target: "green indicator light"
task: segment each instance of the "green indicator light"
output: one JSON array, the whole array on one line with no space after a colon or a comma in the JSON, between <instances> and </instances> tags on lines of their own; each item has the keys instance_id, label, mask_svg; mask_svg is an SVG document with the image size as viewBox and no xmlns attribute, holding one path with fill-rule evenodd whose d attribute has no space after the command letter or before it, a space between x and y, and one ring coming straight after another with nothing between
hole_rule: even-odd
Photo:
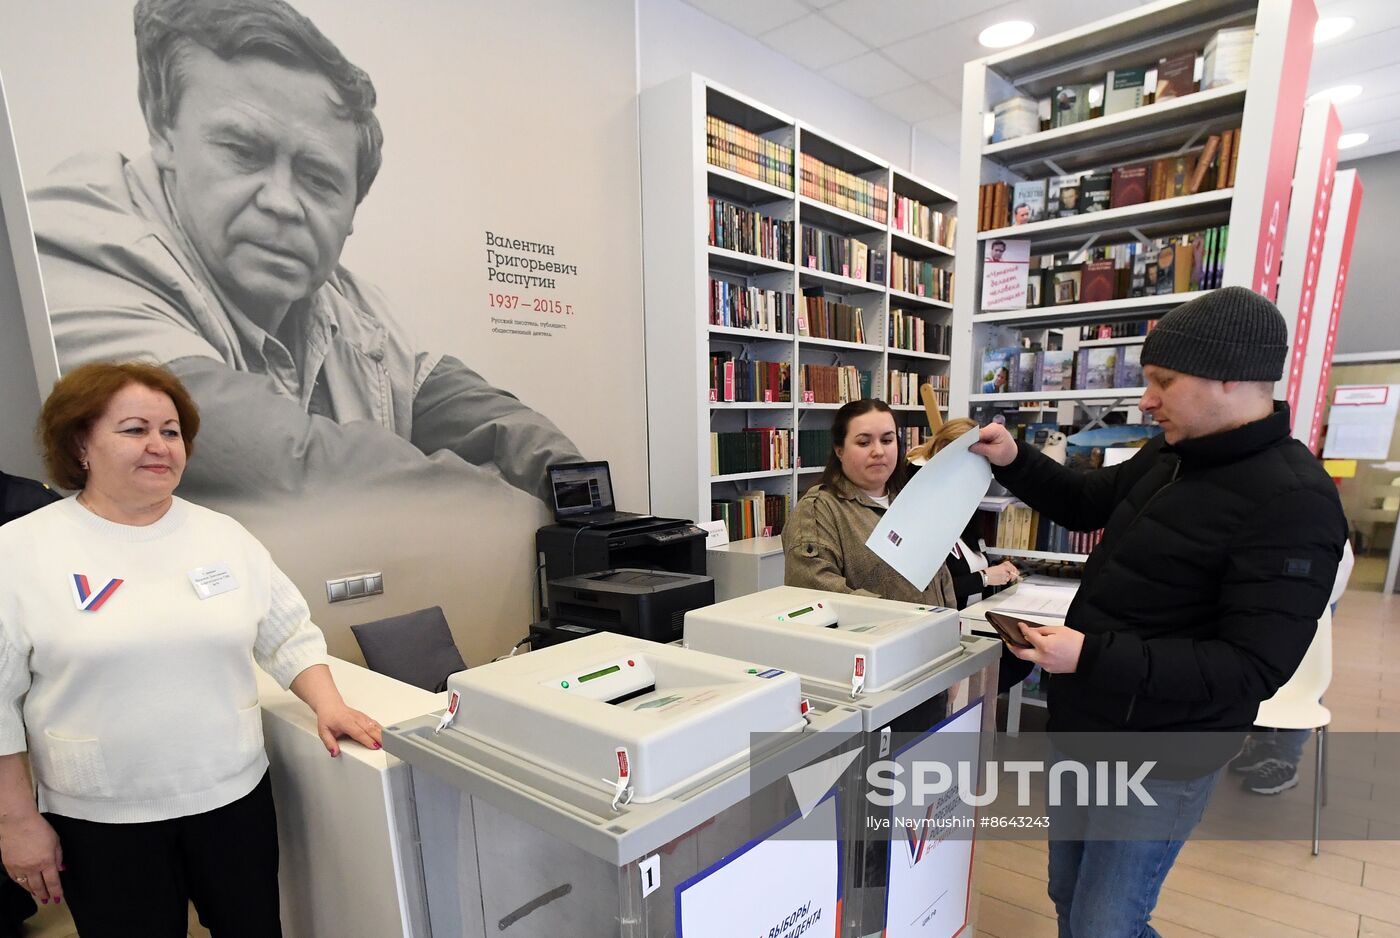
<instances>
[{"instance_id":1,"label":"green indicator light","mask_svg":"<svg viewBox=\"0 0 1400 938\"><path fill-rule=\"evenodd\" d=\"M570 685L568 681L567 680L561 682L561 687L567 689Z\"/></svg>"},{"instance_id":2,"label":"green indicator light","mask_svg":"<svg viewBox=\"0 0 1400 938\"><path fill-rule=\"evenodd\" d=\"M747 673L752 674L756 674L758 673L757 669L753 668L749 668L751 669L748 669Z\"/></svg>"}]
</instances>

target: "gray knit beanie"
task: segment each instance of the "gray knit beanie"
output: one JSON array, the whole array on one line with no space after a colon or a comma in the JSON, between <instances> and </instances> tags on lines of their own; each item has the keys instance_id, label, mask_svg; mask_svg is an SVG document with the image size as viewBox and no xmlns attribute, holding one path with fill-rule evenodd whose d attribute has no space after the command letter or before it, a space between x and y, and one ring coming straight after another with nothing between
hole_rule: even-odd
<instances>
[{"instance_id":1,"label":"gray knit beanie","mask_svg":"<svg viewBox=\"0 0 1400 938\"><path fill-rule=\"evenodd\" d=\"M1220 381L1277 381L1283 376L1288 351L1286 322L1277 307L1266 298L1246 288L1234 286L1218 289L1169 311L1147 335L1141 354L1141 364L1158 366L1183 373Z\"/></svg>"}]
</instances>

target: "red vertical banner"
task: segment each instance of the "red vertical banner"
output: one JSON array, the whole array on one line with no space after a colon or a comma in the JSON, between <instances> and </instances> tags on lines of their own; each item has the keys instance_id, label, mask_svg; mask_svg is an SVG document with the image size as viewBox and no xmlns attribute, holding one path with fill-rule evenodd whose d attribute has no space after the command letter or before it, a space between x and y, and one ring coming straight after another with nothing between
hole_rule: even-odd
<instances>
[{"instance_id":1,"label":"red vertical banner","mask_svg":"<svg viewBox=\"0 0 1400 938\"><path fill-rule=\"evenodd\" d=\"M1322 143L1322 151L1313 207L1308 228L1308 238L1302 284L1294 332L1294 342L1289 368L1286 397L1291 413L1296 413L1298 400L1301 390L1304 362L1308 346L1318 276L1326 234L1336 169L1338 143L1341 133L1341 124L1334 107L1329 103ZM1312 141L1304 141L1301 146L1310 146Z\"/></svg>"},{"instance_id":2,"label":"red vertical banner","mask_svg":"<svg viewBox=\"0 0 1400 938\"><path fill-rule=\"evenodd\" d=\"M1250 288L1272 300L1277 298L1279 267L1287 218L1313 46L1313 34L1318 15L1312 0L1293 0L1289 14L1283 67L1279 83L1266 173L1254 274Z\"/></svg>"},{"instance_id":3,"label":"red vertical banner","mask_svg":"<svg viewBox=\"0 0 1400 938\"><path fill-rule=\"evenodd\" d=\"M1308 440L1309 450L1317 451L1334 351L1340 311L1344 298L1350 259L1363 192L1361 180L1358 175L1353 181L1345 228L1338 263L1329 319L1328 328L1311 427Z\"/></svg>"}]
</instances>

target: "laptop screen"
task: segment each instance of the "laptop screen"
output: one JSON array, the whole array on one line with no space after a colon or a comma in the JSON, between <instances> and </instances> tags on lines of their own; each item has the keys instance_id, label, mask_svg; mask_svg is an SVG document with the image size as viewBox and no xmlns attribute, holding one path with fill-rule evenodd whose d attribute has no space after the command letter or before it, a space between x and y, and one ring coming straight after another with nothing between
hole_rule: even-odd
<instances>
[{"instance_id":1,"label":"laptop screen","mask_svg":"<svg viewBox=\"0 0 1400 938\"><path fill-rule=\"evenodd\" d=\"M557 465L549 467L556 518L564 518L614 510L614 498L611 486L609 468L606 461Z\"/></svg>"}]
</instances>

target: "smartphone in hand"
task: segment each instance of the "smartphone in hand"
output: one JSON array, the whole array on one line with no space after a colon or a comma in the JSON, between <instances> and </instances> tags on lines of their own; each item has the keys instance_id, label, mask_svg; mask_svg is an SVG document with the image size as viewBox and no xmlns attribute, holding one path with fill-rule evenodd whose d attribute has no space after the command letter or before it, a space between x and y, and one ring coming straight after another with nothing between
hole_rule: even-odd
<instances>
[{"instance_id":1,"label":"smartphone in hand","mask_svg":"<svg viewBox=\"0 0 1400 938\"><path fill-rule=\"evenodd\" d=\"M1019 626L1023 623L1028 626L1032 626L1036 623L1027 622L1010 615L990 610L986 612L986 618L1005 643L1015 648L1028 649L1034 647L1024 636Z\"/></svg>"}]
</instances>

